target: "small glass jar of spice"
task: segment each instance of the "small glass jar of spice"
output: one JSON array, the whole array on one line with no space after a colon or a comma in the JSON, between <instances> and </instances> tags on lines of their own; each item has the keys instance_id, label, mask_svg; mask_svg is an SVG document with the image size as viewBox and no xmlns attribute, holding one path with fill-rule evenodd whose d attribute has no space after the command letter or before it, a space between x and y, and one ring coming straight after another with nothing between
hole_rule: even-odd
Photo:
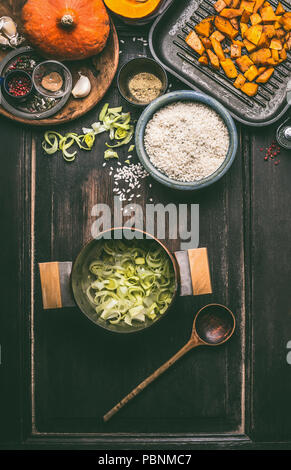
<instances>
[{"instance_id":1,"label":"small glass jar of spice","mask_svg":"<svg viewBox=\"0 0 291 470\"><path fill-rule=\"evenodd\" d=\"M10 98L15 99L19 101L23 101L27 99L30 95L33 89L33 85L31 77L28 73L23 70L15 70L8 72L4 79L4 88L5 92Z\"/></svg>"},{"instance_id":2,"label":"small glass jar of spice","mask_svg":"<svg viewBox=\"0 0 291 470\"><path fill-rule=\"evenodd\" d=\"M123 66L120 71L118 77L118 85L119 91L123 97L125 99L131 104L142 107L146 106L154 100L166 92L168 85L168 81L166 72L162 66L153 59L145 57L138 57L133 59Z\"/></svg>"}]
</instances>

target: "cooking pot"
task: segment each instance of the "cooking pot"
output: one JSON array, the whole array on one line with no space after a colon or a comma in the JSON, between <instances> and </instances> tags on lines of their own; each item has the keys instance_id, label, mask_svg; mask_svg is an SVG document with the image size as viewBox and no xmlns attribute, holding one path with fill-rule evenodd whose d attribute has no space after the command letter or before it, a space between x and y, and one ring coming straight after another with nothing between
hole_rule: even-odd
<instances>
[{"instance_id":1,"label":"cooking pot","mask_svg":"<svg viewBox=\"0 0 291 470\"><path fill-rule=\"evenodd\" d=\"M82 313L93 323L107 330L117 333L132 333L147 328L161 320L172 306L178 293L183 296L208 294L212 292L208 257L206 248L201 248L184 251L179 251L172 254L162 242L153 236L141 230L122 227L107 230L103 232L96 238L85 244L77 256L74 262L52 262L39 264L43 303L44 309L51 309L78 306ZM86 295L86 291L91 282L89 278L89 265L96 257L96 246L107 239L117 240L128 239L130 231L130 238L134 238L141 242L145 240L151 240L164 250L172 266L175 280L173 298L165 313L156 317L153 321L148 319L143 323L139 323L132 326L128 325L123 322L116 325L110 323L96 316L95 308Z\"/></svg>"}]
</instances>

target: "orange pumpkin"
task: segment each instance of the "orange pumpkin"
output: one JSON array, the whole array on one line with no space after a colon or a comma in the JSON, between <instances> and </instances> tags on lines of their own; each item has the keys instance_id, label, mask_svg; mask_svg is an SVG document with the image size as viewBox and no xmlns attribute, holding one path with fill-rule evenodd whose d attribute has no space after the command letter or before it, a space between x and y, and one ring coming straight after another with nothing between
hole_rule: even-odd
<instances>
[{"instance_id":1,"label":"orange pumpkin","mask_svg":"<svg viewBox=\"0 0 291 470\"><path fill-rule=\"evenodd\" d=\"M24 33L31 44L41 52L43 56L60 60L75 60L84 59L97 54L101 52L105 46L110 30L109 18L105 7L102 0L27 0L22 10L22 17L24 28Z\"/></svg>"},{"instance_id":2,"label":"orange pumpkin","mask_svg":"<svg viewBox=\"0 0 291 470\"><path fill-rule=\"evenodd\" d=\"M141 19L153 14L162 2L162 0L104 0L105 4L112 12L121 17L128 19Z\"/></svg>"}]
</instances>

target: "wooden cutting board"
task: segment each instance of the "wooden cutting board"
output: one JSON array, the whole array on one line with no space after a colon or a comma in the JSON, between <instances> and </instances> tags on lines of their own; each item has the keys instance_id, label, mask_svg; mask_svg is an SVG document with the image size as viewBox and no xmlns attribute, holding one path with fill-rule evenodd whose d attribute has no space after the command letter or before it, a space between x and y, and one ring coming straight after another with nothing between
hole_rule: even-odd
<instances>
[{"instance_id":1,"label":"wooden cutting board","mask_svg":"<svg viewBox=\"0 0 291 470\"><path fill-rule=\"evenodd\" d=\"M81 72L89 77L92 85L92 89L90 94L87 98L75 100L72 96L66 104L58 113L47 119L32 120L20 118L15 116L0 106L0 114L18 122L38 126L49 126L64 123L78 118L89 111L102 99L112 82L118 67L119 57L119 43L117 33L113 23L111 20L111 32L105 49L98 55L84 61L66 62L67 67L70 69L73 77L73 84L75 84L78 78L78 72ZM1 0L0 7L0 16L11 16L17 24L20 35L22 30L21 19L21 10L26 0ZM11 49L3 50L0 49L0 60L2 60Z\"/></svg>"}]
</instances>

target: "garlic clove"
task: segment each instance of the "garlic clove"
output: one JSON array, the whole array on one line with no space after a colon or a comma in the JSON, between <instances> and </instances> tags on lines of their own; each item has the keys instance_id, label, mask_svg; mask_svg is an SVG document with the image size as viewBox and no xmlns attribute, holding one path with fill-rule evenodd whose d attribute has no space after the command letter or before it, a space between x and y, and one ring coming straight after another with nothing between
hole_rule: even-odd
<instances>
[{"instance_id":1,"label":"garlic clove","mask_svg":"<svg viewBox=\"0 0 291 470\"><path fill-rule=\"evenodd\" d=\"M5 17L0 18L1 30L2 33L9 39L17 35L17 27L16 23L12 20L12 18L4 16Z\"/></svg>"},{"instance_id":2,"label":"garlic clove","mask_svg":"<svg viewBox=\"0 0 291 470\"><path fill-rule=\"evenodd\" d=\"M9 40L0 33L0 46L2 47L6 47L10 45Z\"/></svg>"},{"instance_id":3,"label":"garlic clove","mask_svg":"<svg viewBox=\"0 0 291 470\"><path fill-rule=\"evenodd\" d=\"M82 75L79 71L79 78L72 91L74 98L83 98L87 96L88 96L91 91L91 83L88 77L84 75Z\"/></svg>"},{"instance_id":4,"label":"garlic clove","mask_svg":"<svg viewBox=\"0 0 291 470\"><path fill-rule=\"evenodd\" d=\"M16 35L10 38L10 44L12 47L16 47L23 43L25 40L25 38L16 34Z\"/></svg>"}]
</instances>

